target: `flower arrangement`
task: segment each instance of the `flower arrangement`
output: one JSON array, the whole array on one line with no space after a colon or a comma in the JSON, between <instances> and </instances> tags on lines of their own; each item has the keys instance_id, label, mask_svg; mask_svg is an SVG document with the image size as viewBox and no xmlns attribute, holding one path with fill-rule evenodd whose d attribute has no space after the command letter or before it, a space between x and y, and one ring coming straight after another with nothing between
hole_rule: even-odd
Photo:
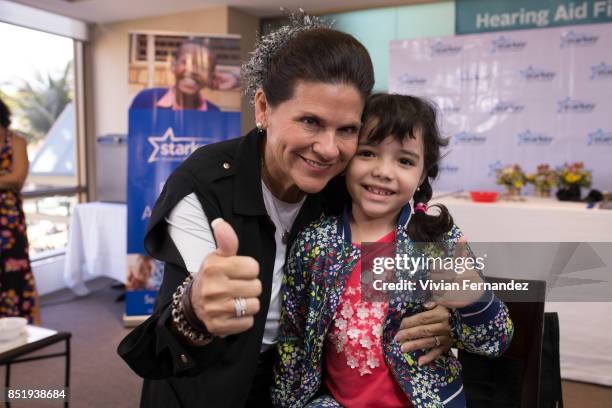
<instances>
[{"instance_id":1,"label":"flower arrangement","mask_svg":"<svg viewBox=\"0 0 612 408\"><path fill-rule=\"evenodd\" d=\"M582 162L576 162L569 164L564 164L559 170L559 189L557 193L557 198L562 201L581 201L581 187L591 187L592 177L591 172L586 170Z\"/></svg>"},{"instance_id":2,"label":"flower arrangement","mask_svg":"<svg viewBox=\"0 0 612 408\"><path fill-rule=\"evenodd\" d=\"M520 191L527 181L527 177L518 164L513 164L497 170L497 184L506 186L507 191L508 195L515 196L520 195Z\"/></svg>"},{"instance_id":3,"label":"flower arrangement","mask_svg":"<svg viewBox=\"0 0 612 408\"><path fill-rule=\"evenodd\" d=\"M584 166L582 162L574 162L576 163L566 164L561 167L560 174L560 185L567 187L575 186L584 187L590 187L592 180L592 176L590 171L584 169Z\"/></svg>"},{"instance_id":4,"label":"flower arrangement","mask_svg":"<svg viewBox=\"0 0 612 408\"><path fill-rule=\"evenodd\" d=\"M532 173L527 176L527 182L535 185L535 189L536 195L540 197L549 197L551 189L556 186L559 182L559 173L553 169L547 164L541 164L537 166L537 173Z\"/></svg>"}]
</instances>

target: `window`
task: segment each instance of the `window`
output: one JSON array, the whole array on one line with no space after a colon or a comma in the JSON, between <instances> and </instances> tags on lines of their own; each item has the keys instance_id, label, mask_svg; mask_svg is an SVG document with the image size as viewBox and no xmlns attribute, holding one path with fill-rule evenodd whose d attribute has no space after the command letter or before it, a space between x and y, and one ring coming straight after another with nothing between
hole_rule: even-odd
<instances>
[{"instance_id":1,"label":"window","mask_svg":"<svg viewBox=\"0 0 612 408\"><path fill-rule=\"evenodd\" d=\"M69 217L78 199L77 194L80 190L77 160L77 126L75 100L75 72L74 67L75 43L72 39L0 22L0 38L13 40L0 42L0 53L3 57L0 66L0 95L12 112L12 130L27 140L30 164L29 173L23 191L30 246L30 255L35 259L50 250L61 250L66 246Z\"/></svg>"}]
</instances>

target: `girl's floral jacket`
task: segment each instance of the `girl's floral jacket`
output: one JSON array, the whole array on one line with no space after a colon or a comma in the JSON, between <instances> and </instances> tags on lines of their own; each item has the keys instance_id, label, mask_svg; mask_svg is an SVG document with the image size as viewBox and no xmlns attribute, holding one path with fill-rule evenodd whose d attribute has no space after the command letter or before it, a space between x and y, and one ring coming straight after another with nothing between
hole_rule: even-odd
<instances>
[{"instance_id":1,"label":"girl's floral jacket","mask_svg":"<svg viewBox=\"0 0 612 408\"><path fill-rule=\"evenodd\" d=\"M361 256L360 248L352 245L347 210L343 216L323 218L313 223L299 234L289 253L282 289L282 306L278 348L280 356L272 389L272 399L275 407L303 407L316 395L322 382L322 361L327 333L333 321L337 305L353 268ZM425 351L401 352L400 343L393 341L403 318L425 310L422 301L406 300L405 296L390 296L388 313L384 321L382 341L385 362L399 384L415 407L465 407L460 363L450 350L428 365L418 367L417 360ZM456 347L475 353L493 357L500 356L509 346L513 333L513 326L506 306L491 292L485 292L478 301L464 308L451 311L451 325ZM415 252L413 244L406 232L410 210L407 205L399 218L396 234L397 251ZM454 244L462 234L455 225L445 239Z\"/></svg>"}]
</instances>

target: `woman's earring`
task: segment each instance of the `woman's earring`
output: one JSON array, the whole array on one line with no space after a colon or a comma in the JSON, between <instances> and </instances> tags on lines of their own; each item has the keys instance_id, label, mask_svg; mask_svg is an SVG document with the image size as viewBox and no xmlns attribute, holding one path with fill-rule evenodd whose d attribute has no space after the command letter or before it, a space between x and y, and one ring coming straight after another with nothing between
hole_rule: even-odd
<instances>
[{"instance_id":1,"label":"woman's earring","mask_svg":"<svg viewBox=\"0 0 612 408\"><path fill-rule=\"evenodd\" d=\"M416 191L420 191L420 187L417 187Z\"/></svg>"},{"instance_id":2,"label":"woman's earring","mask_svg":"<svg viewBox=\"0 0 612 408\"><path fill-rule=\"evenodd\" d=\"M264 126L261 122L257 122L256 125L257 128L259 133L262 134L264 134L265 130L266 130Z\"/></svg>"}]
</instances>

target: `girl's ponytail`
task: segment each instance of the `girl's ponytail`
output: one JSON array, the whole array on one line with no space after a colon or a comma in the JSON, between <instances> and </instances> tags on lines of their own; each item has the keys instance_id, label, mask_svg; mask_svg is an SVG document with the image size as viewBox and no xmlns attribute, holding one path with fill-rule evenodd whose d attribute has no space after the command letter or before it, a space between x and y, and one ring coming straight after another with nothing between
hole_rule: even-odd
<instances>
[{"instance_id":1,"label":"girl's ponytail","mask_svg":"<svg viewBox=\"0 0 612 408\"><path fill-rule=\"evenodd\" d=\"M432 188L427 177L413 197L414 203L412 215L407 227L407 233L412 240L419 242L426 242L439 241L446 233L452 229L454 222L452 217L446 206L439 204L433 205L439 210L437 215L431 215L421 209L417 209L419 202L426 206L432 196Z\"/></svg>"}]
</instances>

